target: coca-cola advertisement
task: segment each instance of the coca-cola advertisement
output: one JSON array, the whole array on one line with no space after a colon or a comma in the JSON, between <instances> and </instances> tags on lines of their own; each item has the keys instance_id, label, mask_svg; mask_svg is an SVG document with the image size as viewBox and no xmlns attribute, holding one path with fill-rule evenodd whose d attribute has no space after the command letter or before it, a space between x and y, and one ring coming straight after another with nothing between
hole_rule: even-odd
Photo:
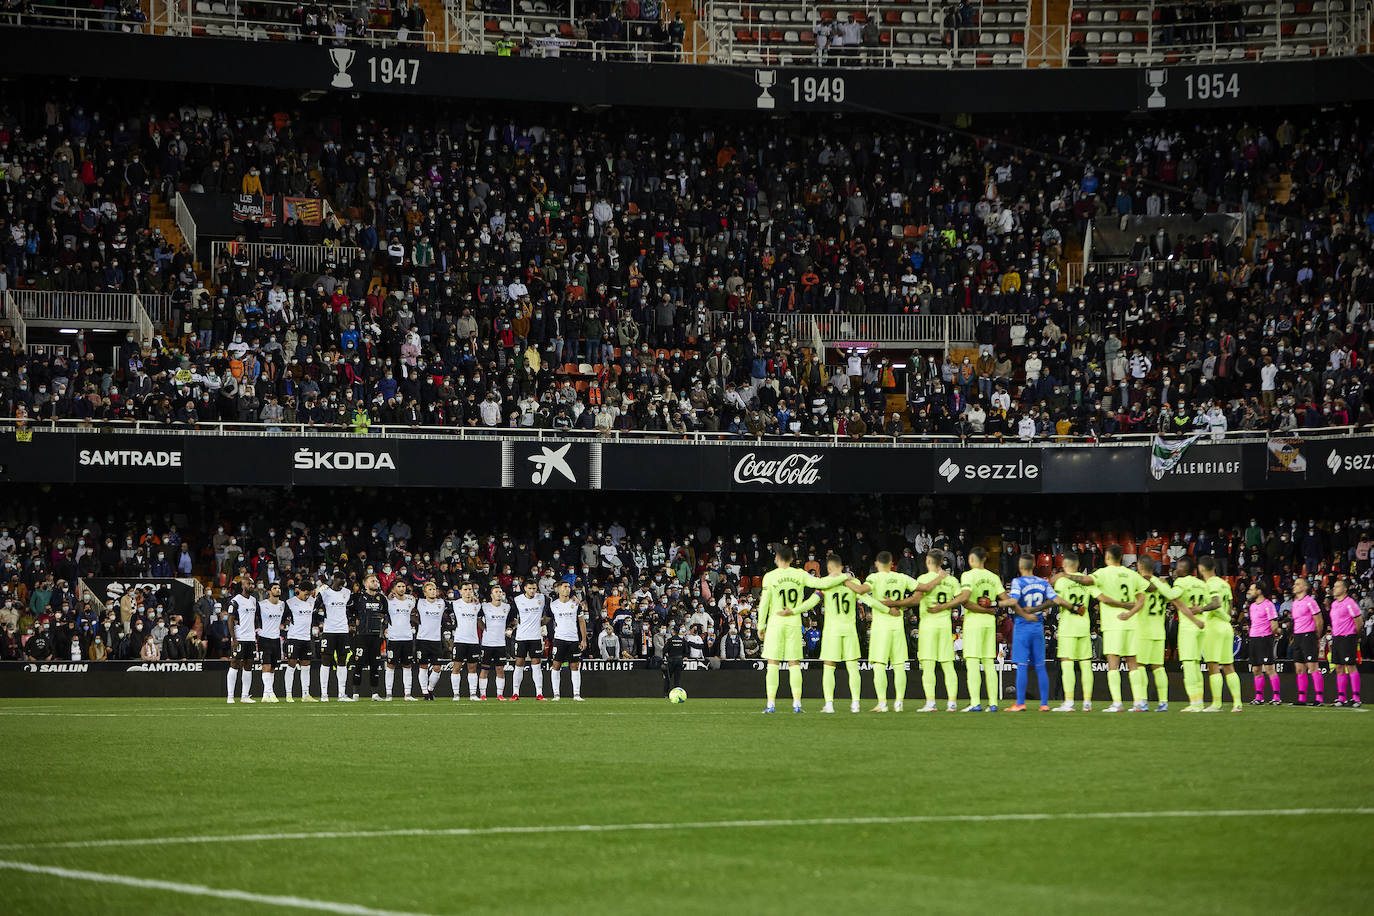
<instances>
[{"instance_id":1,"label":"coca-cola advertisement","mask_svg":"<svg viewBox=\"0 0 1374 916\"><path fill-rule=\"evenodd\" d=\"M768 490L783 490L807 492L828 492L831 456L825 448L737 447L730 448L731 479L725 484L733 491Z\"/></svg>"}]
</instances>

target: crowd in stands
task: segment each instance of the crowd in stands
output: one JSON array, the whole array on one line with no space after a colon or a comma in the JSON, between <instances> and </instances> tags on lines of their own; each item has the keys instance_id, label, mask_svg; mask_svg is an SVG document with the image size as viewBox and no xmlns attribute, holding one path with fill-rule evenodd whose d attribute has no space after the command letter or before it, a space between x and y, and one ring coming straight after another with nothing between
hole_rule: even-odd
<instances>
[{"instance_id":1,"label":"crowd in stands","mask_svg":"<svg viewBox=\"0 0 1374 916\"><path fill-rule=\"evenodd\" d=\"M147 29L147 16L139 0L40 0L0 0L0 24L7 24L69 28L98 28L106 31L143 32Z\"/></svg>"},{"instance_id":2,"label":"crowd in stands","mask_svg":"<svg viewBox=\"0 0 1374 916\"><path fill-rule=\"evenodd\" d=\"M686 627L695 654L726 659L757 657L753 609L760 577L773 566L771 544L793 544L800 564L814 572L834 550L852 571L866 572L881 549L898 556L896 568L914 576L924 572L922 555L934 546L949 552L956 575L975 544L990 549L1004 582L1013 578L1017 554L1031 552L1042 575L1058 568L1065 550L1080 551L1085 569L1097 568L1109 543L1123 543L1129 555L1153 557L1165 575L1181 556L1214 556L1235 587L1237 616L1242 618L1249 582L1264 581L1290 630L1289 598L1294 577L1306 576L1323 603L1335 578L1348 578L1365 608L1374 606L1370 557L1374 538L1367 501L1355 500L1348 519L1265 516L1185 528L1196 507L1180 502L1177 516L1157 506L1148 513L1123 498L1120 528L1106 520L1119 507L1094 501L1070 505L1057 520L1004 507L991 511L965 501L870 499L862 507L844 503L856 526L831 526L814 506L720 497L668 504L653 497L627 503L608 515L604 501L588 494L551 503L534 495L490 502L428 500L423 509L400 508L396 493L352 502L324 492L282 496L227 490L170 512L149 510L130 496L102 491L61 503L11 492L0 510L0 658L224 658L230 642L219 612L226 585L245 575L260 583L343 575L353 584L372 571L385 591L399 578L415 587L434 580L445 593L467 580L506 588L532 577L546 595L560 579L571 582L589 610L588 657L652 657L670 628ZM194 574L213 586L192 610L179 614L162 586L132 588L104 609L80 596L78 580L113 576L128 582ZM1374 619L1364 630L1364 652L1374 651ZM1147 527L1162 517L1178 523L1178 529ZM1287 631L1279 655L1286 657Z\"/></svg>"},{"instance_id":3,"label":"crowd in stands","mask_svg":"<svg viewBox=\"0 0 1374 916\"><path fill-rule=\"evenodd\" d=\"M343 115L322 104L148 105L45 84L50 100L0 115L0 288L171 293L171 318L155 337L67 358L0 352L0 411L10 417L298 424L366 430L375 425L562 428L765 435L1111 436L1127 432L1299 429L1370 424L1371 150L1370 124L1342 113L1274 113L1256 121L1229 114L1132 122L1004 118L975 132L857 116L779 124L723 115L522 110L518 118L490 109L356 105ZM149 224L152 192L179 189L327 197L344 221L323 231L338 257L323 273L297 270L288 257L254 257L242 246L201 274ZM1139 259L1212 258L1218 272L1118 270L1066 284L1065 248L1088 224L1134 214L1242 212L1253 238L1158 233L1137 243ZM975 351L819 352L770 317L783 311L982 316ZM885 398L905 392L908 406L892 421ZM275 238L250 225L246 241Z\"/></svg>"}]
</instances>

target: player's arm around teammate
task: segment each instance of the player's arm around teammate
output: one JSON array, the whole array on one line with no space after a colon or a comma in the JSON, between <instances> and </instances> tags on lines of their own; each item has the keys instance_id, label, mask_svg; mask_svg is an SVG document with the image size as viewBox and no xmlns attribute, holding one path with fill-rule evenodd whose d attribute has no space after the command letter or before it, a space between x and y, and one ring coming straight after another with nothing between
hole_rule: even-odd
<instances>
[{"instance_id":1,"label":"player's arm around teammate","mask_svg":"<svg viewBox=\"0 0 1374 916\"><path fill-rule=\"evenodd\" d=\"M1058 614L1057 645L1064 700L1054 711L1066 712L1075 710L1074 700L1076 684L1081 681L1083 711L1091 711L1094 680L1092 666L1091 624L1090 603L1097 590L1091 586L1082 584L1076 580L1081 560L1078 553L1070 551L1062 555L1063 571L1052 577L1051 584L1058 596L1065 599L1068 605Z\"/></svg>"},{"instance_id":2,"label":"player's arm around teammate","mask_svg":"<svg viewBox=\"0 0 1374 916\"><path fill-rule=\"evenodd\" d=\"M1232 697L1232 713L1243 709L1240 691L1240 682L1234 668L1234 632L1232 624L1232 592L1230 584L1216 573L1215 558L1208 556L1200 559L1198 563L1210 599L1208 606L1210 610L1203 642L1203 658L1207 664L1209 682L1212 694L1212 703L1203 712L1220 712L1222 708L1222 687L1224 682Z\"/></svg>"}]
</instances>

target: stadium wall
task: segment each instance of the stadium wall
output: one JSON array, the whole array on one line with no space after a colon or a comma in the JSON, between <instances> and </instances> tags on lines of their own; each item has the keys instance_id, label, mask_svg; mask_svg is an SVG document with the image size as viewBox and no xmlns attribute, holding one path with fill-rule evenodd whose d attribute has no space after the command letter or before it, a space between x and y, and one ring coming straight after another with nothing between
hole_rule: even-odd
<instances>
[{"instance_id":1,"label":"stadium wall","mask_svg":"<svg viewBox=\"0 0 1374 916\"><path fill-rule=\"evenodd\" d=\"M219 698L225 695L227 660L163 662L0 662L0 697L31 698L107 697L120 698L151 697ZM581 664L583 693L586 697L653 698L662 696L662 674L644 661L586 661ZM689 663L681 682L693 699L759 698L762 691L762 661L721 662L717 670L700 661ZM813 698L821 696L822 664L816 660L803 662L804 697ZM1182 703L1186 697L1179 662L1166 663L1172 700ZM1109 701L1104 661L1094 661L1095 700ZM1296 689L1292 662L1281 661L1277 665L1285 696L1294 697ZM1014 665L999 663L1002 696L1009 697L1014 690ZM1051 693L1055 699L1061 698L1058 664L1050 663ZM870 665L862 663L865 696L873 698ZM850 697L841 672L837 692L841 701ZM963 665L959 665L960 695L967 696ZM451 696L446 676L437 694L442 698ZM1237 659L1236 670L1245 676L1249 665ZM1364 663L1361 672L1374 676L1374 663ZM920 688L912 682L907 690L913 700ZM319 671L317 666L311 678L318 692ZM913 661L906 666L915 679L917 666ZM254 685L254 696L258 696L260 681ZM1322 666L1323 673L1329 676L1328 666Z\"/></svg>"},{"instance_id":2,"label":"stadium wall","mask_svg":"<svg viewBox=\"0 0 1374 916\"><path fill-rule=\"evenodd\" d=\"M1171 471L1155 473L1150 445L1035 445L967 446L881 443L849 444L800 439L714 442L483 435L425 436L242 434L174 430L133 433L37 430L0 435L0 482L74 484L444 487L458 489L593 489L662 492L715 492L972 494L1216 492L1374 486L1374 435L1215 442L1204 439L1190 447Z\"/></svg>"},{"instance_id":3,"label":"stadium wall","mask_svg":"<svg viewBox=\"0 0 1374 916\"><path fill-rule=\"evenodd\" d=\"M570 58L513 58L392 48L339 49L302 42L267 42L34 29L0 31L9 40L0 61L0 74L167 81L175 80L334 93L380 92L442 97L552 102L593 106L609 105L818 112L853 111L952 113L1167 110L1327 104L1374 99L1374 81L1368 78L1369 57L1322 57L1308 60L1157 68L932 69L780 68L601 62Z\"/></svg>"}]
</instances>

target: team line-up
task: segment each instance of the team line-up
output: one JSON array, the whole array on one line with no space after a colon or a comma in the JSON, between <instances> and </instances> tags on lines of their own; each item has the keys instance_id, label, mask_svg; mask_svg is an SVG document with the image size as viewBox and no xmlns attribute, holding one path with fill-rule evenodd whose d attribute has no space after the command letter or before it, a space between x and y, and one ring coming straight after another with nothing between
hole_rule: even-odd
<instances>
[{"instance_id":1,"label":"team line-up","mask_svg":"<svg viewBox=\"0 0 1374 916\"><path fill-rule=\"evenodd\" d=\"M1111 700L1107 712L1123 712L1121 667L1127 668L1133 711L1148 711L1148 683L1154 679L1158 712L1168 709L1168 687L1164 664L1166 609L1171 605L1179 612L1178 647L1189 702L1183 712L1221 712L1224 684L1235 712L1242 709L1240 681L1234 667L1232 590L1209 556L1179 559L1172 583L1156 575L1155 560L1141 556L1134 571L1122 564L1122 547L1113 544L1105 551L1105 565L1088 575L1080 571L1078 555L1069 552L1052 581L1034 575L1034 558L1023 554L1018 561L1019 574L1007 588L986 566L986 552L977 546L968 553L968 569L957 579L943 568L945 553L935 548L926 554L927 573L918 579L892 569L893 556L885 550L876 556L876 571L861 582L846 573L837 554L827 557L827 577L818 577L793 567L793 551L785 545L775 549L775 568L764 576L758 619L766 662L766 714L775 712L781 665L787 665L794 712L802 712L802 615L820 606L824 616L820 657L823 663L824 713L834 713L835 665L846 664L853 713L860 710L859 646L856 609L859 602L870 608L869 651L879 712L888 712L887 667L893 668L894 710L901 712L906 691L906 608L919 609L917 651L927 712L936 710L937 673L943 673L948 711L957 709L953 612L963 610L962 638L970 702L963 712L998 711L998 683L995 665L999 608L1015 613L1011 656L1016 666L1016 711L1025 710L1030 668L1036 669L1041 711L1049 710L1044 627L1045 613L1058 609L1058 650L1065 700L1055 711L1075 711L1076 671L1081 674L1082 710L1091 710L1092 689L1090 603L1097 601ZM1333 584L1329 613L1339 706L1361 704L1356 640L1363 613L1342 579ZM1298 661L1298 704L1308 704L1307 685L1310 678L1316 703L1322 703L1322 677L1317 664L1322 611L1303 578L1295 581L1294 624L1295 657ZM1274 705L1280 701L1274 660L1277 611L1257 583L1248 592L1252 642L1257 697L1263 676L1269 678ZM1212 704L1204 705L1203 662L1207 666ZM985 680L988 705L981 699Z\"/></svg>"},{"instance_id":2,"label":"team line-up","mask_svg":"<svg viewBox=\"0 0 1374 916\"><path fill-rule=\"evenodd\" d=\"M1107 547L1104 566L1085 575L1074 552L1063 556L1063 569L1050 580L1034 575L1034 558L1023 554L1010 587L986 567L986 552L979 546L967 553L968 568L958 579L944 569L946 553L936 548L926 554L927 573L918 579L894 570L890 552L878 553L874 571L860 583L832 553L823 578L794 567L791 547L775 548L775 568L764 576L757 620L766 666L767 713L775 713L781 666L787 668L794 712L802 712L803 615L820 610L824 713L833 713L837 664L846 665L852 712L860 712L858 605L870 609L869 652L878 712L888 712L888 668L892 668L894 711L902 711L909 657L905 628L908 609L915 606L925 713L936 710L937 677L943 673L947 711L958 709L953 617L960 611L969 700L963 712L998 711L997 622L1003 608L1015 613L1011 657L1016 666L1016 702L1008 711L1025 710L1030 671L1035 668L1042 711L1049 709L1044 620L1055 609L1064 701L1055 711L1075 711L1075 689L1081 684L1082 710L1092 710L1093 683L1090 608L1097 601L1112 713L1124 711L1121 667L1127 668L1133 711L1148 711L1148 682L1154 681L1158 712L1169 708L1164 663L1166 608L1179 612L1178 648L1190 712L1221 711L1224 684L1236 712L1242 708L1240 681L1235 671L1232 591L1210 557L1178 559L1172 583L1158 576L1153 558L1140 557L1135 571L1123 565L1120 546ZM391 700L398 669L405 700L433 700L444 668L449 664L453 700L461 699L464 672L470 699L499 698L518 699L527 667L536 699L543 700L544 626L553 623L550 681L553 701L561 698L561 668L568 666L574 700L581 701L580 657L587 644L586 609L565 580L548 600L529 579L511 607L501 586L492 584L489 601L479 601L475 583L463 582L457 599L442 598L434 581L425 583L417 597L399 580L383 595L376 574L366 575L362 590L352 593L339 575L327 586L301 579L283 600L281 583L272 583L259 598L251 578L243 577L225 607L231 623L232 656L227 678L227 701L255 702L249 693L255 662L261 665L263 702L276 703L275 674L285 661L285 700L291 703L298 676L303 700L311 703L311 663L317 625L322 652L320 701L328 701L329 671L335 671L338 700L357 701L366 674L375 700ZM1356 639L1363 614L1341 579L1332 584L1333 599L1325 615L1303 578L1294 582L1293 613L1298 705L1323 703L1323 677L1316 662L1323 616L1329 617L1338 695L1334 705L1361 705ZM1250 586L1251 662L1257 703L1267 678L1273 704L1279 704L1279 683L1274 664L1277 612L1259 582ZM505 666L511 629L515 645L512 694L505 696ZM1206 664L1212 702L1206 706L1202 664ZM419 696L413 695L417 663Z\"/></svg>"}]
</instances>

